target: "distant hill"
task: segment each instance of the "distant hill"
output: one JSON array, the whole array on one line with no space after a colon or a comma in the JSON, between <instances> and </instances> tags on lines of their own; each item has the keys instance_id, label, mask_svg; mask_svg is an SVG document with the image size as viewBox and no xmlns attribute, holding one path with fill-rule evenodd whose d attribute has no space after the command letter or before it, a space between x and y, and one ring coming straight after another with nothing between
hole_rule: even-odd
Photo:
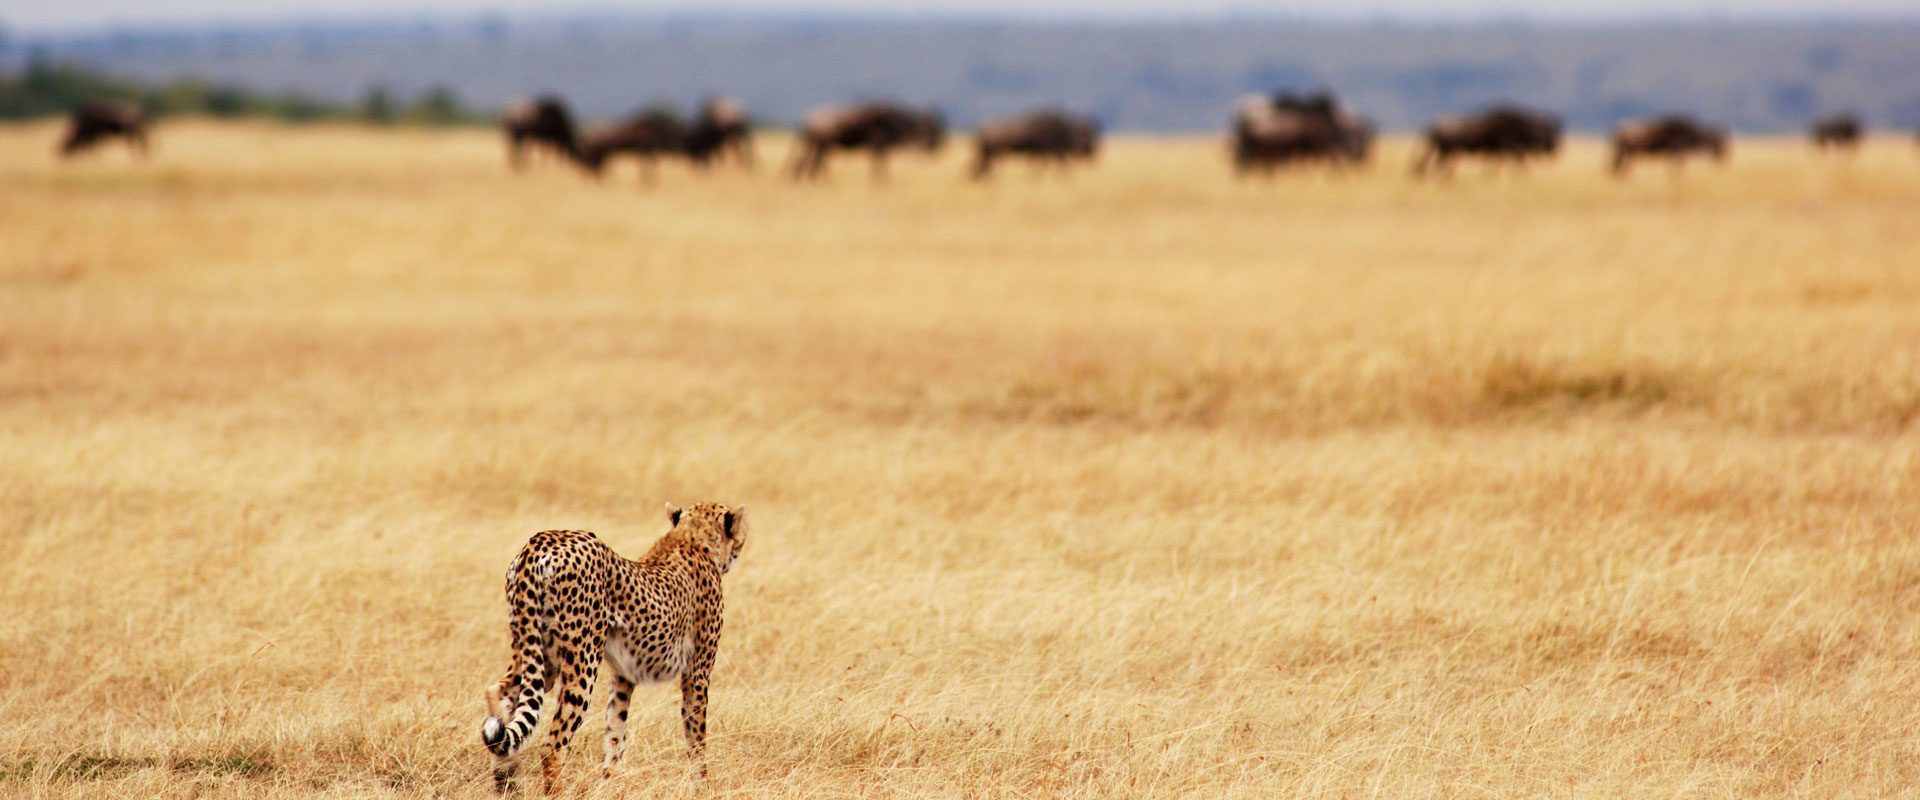
<instances>
[{"instance_id":1,"label":"distant hill","mask_svg":"<svg viewBox=\"0 0 1920 800\"><path fill-rule=\"evenodd\" d=\"M214 85L193 76L175 76L162 81L137 80L109 73L94 67L61 63L43 54L34 57L19 71L0 68L0 120L28 119L62 115L88 103L100 101L134 101L151 115L183 114L222 117L268 117L290 122L355 120L373 124L409 124L442 125L492 123L492 115L464 110L452 90L443 86L431 89L409 103L382 86L371 87L352 107L295 91L276 93L250 89L243 85Z\"/></svg>"},{"instance_id":2,"label":"distant hill","mask_svg":"<svg viewBox=\"0 0 1920 800\"><path fill-rule=\"evenodd\" d=\"M957 125L1054 102L1096 114L1112 129L1163 132L1220 130L1236 97L1254 90L1328 88L1391 131L1416 128L1435 115L1508 99L1555 109L1577 130L1602 130L1622 118L1670 110L1691 111L1746 132L1799 131L1815 114L1843 109L1861 112L1875 128L1920 126L1920 23L1613 27L1497 25L1454 27L1343 26L1265 21L1137 24L816 20L639 19L628 17L522 23L493 19L459 22L308 26L193 32L130 32L80 38L0 42L0 62L18 68L32 52L146 80L196 79L351 103L377 84L407 97L444 85L473 107L498 108L515 96L546 90L561 92L589 117L617 116L663 99L688 105L709 92L737 95L763 120L790 123L818 103L866 97L892 97L940 105Z\"/></svg>"}]
</instances>

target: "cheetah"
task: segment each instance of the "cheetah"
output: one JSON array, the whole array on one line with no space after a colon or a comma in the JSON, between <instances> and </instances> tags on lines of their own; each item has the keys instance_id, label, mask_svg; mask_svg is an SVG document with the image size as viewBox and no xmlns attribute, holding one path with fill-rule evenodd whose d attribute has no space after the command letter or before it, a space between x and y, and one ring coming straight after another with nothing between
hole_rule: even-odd
<instances>
[{"instance_id":1,"label":"cheetah","mask_svg":"<svg viewBox=\"0 0 1920 800\"><path fill-rule=\"evenodd\" d=\"M543 788L549 795L558 789L562 755L582 720L603 654L613 667L602 771L603 777L614 775L622 756L629 703L635 686L679 678L682 695L681 716L691 761L699 777L706 775L704 754L709 681L722 625L721 578L737 560L745 538L744 509L704 502L684 510L668 505L671 528L639 561L625 559L589 532L553 530L535 534L509 565L505 579L513 660L504 678L486 691L487 716L480 738L494 758L494 788L503 793L512 788L519 755L540 721L543 701L550 690L557 694L557 708L547 729L547 749L542 758Z\"/></svg>"}]
</instances>

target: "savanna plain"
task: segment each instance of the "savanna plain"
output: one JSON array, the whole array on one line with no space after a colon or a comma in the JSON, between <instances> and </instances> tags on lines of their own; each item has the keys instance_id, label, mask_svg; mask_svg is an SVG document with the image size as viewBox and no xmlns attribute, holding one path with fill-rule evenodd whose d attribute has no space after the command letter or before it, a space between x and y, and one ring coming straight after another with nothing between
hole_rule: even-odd
<instances>
[{"instance_id":1,"label":"savanna plain","mask_svg":"<svg viewBox=\"0 0 1920 800\"><path fill-rule=\"evenodd\" d=\"M0 129L0 795L11 797L488 797L481 689L507 667L503 568L532 532L579 527L636 556L666 529L664 502L746 504L750 539L727 583L727 619L714 678L710 780L691 785L672 686L638 692L626 775L601 781L598 696L568 758L569 791L588 797L1878 798L1914 794L1920 765L1920 145L1887 137L1851 157L1818 157L1800 140L1740 139L1729 165L1608 179L1592 139L1522 177L1467 167L1448 183L1408 179L1409 141L1390 139L1371 170L1235 182L1218 140L1118 138L1092 169L1061 177L1014 165L983 185L964 180L966 153L898 158L885 186L848 160L817 186L784 181L785 140L762 137L758 171L666 169L646 188L628 165L598 185L552 162L512 175L494 133L167 122L144 164L114 148L59 166L52 123Z\"/></svg>"}]
</instances>

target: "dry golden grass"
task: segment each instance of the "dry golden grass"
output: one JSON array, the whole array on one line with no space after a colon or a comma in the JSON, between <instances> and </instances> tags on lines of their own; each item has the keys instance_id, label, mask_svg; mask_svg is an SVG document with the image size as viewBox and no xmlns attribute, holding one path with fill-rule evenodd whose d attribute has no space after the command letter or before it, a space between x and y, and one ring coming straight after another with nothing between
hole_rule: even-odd
<instances>
[{"instance_id":1,"label":"dry golden grass","mask_svg":"<svg viewBox=\"0 0 1920 800\"><path fill-rule=\"evenodd\" d=\"M1592 141L1521 181L1468 168L1448 186L1409 182L1402 140L1367 174L1233 183L1217 142L1120 140L1092 170L1062 180L1012 168L984 187L960 180L966 155L901 160L884 188L848 161L817 187L774 179L784 144L762 141L762 171L699 179L677 166L644 191L628 166L601 186L555 166L510 176L493 134L174 123L147 164L113 149L71 166L51 163L52 125L0 129L0 796L14 797L485 797L481 688L506 665L501 569L524 538L543 527L588 527L632 555L664 530L663 501L748 503L755 535L728 583L729 619L715 680L712 794L733 797L1888 797L1920 782L1920 153L1908 141L1875 141L1855 159L1816 159L1800 141L1741 141L1730 167L1608 181ZM673 690L638 697L629 776L598 782L598 702L576 743L570 773L589 796L689 796Z\"/></svg>"}]
</instances>

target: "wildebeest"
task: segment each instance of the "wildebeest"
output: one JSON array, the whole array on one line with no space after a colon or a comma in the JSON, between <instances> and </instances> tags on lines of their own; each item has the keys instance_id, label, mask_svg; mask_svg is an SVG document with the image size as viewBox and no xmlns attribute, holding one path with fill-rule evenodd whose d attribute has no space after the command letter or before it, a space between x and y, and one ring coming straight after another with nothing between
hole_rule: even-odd
<instances>
[{"instance_id":1,"label":"wildebeest","mask_svg":"<svg viewBox=\"0 0 1920 800\"><path fill-rule=\"evenodd\" d=\"M1850 113L1838 113L1818 118L1811 126L1811 137L1815 145L1823 151L1832 148L1850 150L1857 146L1862 136L1863 125L1858 116Z\"/></svg>"},{"instance_id":2,"label":"wildebeest","mask_svg":"<svg viewBox=\"0 0 1920 800\"><path fill-rule=\"evenodd\" d=\"M696 165L704 167L716 160L730 156L746 167L751 167L753 163L750 141L751 137L750 122L744 106L738 101L728 97L713 97L704 102L685 141L685 152Z\"/></svg>"},{"instance_id":3,"label":"wildebeest","mask_svg":"<svg viewBox=\"0 0 1920 800\"><path fill-rule=\"evenodd\" d=\"M502 113L501 123L508 140L509 163L516 171L525 167L525 148L529 146L543 146L566 158L578 158L578 133L572 117L562 100L554 95L543 95L538 97L516 101Z\"/></svg>"},{"instance_id":4,"label":"wildebeest","mask_svg":"<svg viewBox=\"0 0 1920 800\"><path fill-rule=\"evenodd\" d=\"M1612 136L1613 157L1610 168L1615 175L1625 175L1632 158L1639 156L1658 156L1672 159L1677 169L1690 154L1699 153L1711 156L1717 161L1724 162L1728 148L1728 137L1724 128L1703 123L1682 115L1671 115L1662 117L1624 122L1616 127Z\"/></svg>"},{"instance_id":5,"label":"wildebeest","mask_svg":"<svg viewBox=\"0 0 1920 800\"><path fill-rule=\"evenodd\" d=\"M1231 125L1232 153L1236 171L1242 174L1255 170L1271 173L1277 166L1297 161L1312 160L1338 165L1364 162L1370 153L1374 130L1370 122L1341 108L1331 93L1322 91L1306 95L1285 93L1248 95L1238 103Z\"/></svg>"},{"instance_id":6,"label":"wildebeest","mask_svg":"<svg viewBox=\"0 0 1920 800\"><path fill-rule=\"evenodd\" d=\"M644 110L621 122L588 130L579 135L574 150L575 160L598 176L612 157L623 154L638 156L642 163L642 180L650 183L654 178L659 160L664 157L685 157L696 167L705 168L718 159L731 157L745 166L751 166L750 127L744 107L735 100L713 97L704 103L691 123L683 121L676 111L666 106L657 106Z\"/></svg>"},{"instance_id":7,"label":"wildebeest","mask_svg":"<svg viewBox=\"0 0 1920 800\"><path fill-rule=\"evenodd\" d=\"M866 149L872 152L874 178L883 180L886 175L886 157L893 148L913 145L928 152L937 151L944 142L945 128L943 119L937 110L920 110L893 103L877 102L848 107L824 107L811 112L804 121L799 133L792 173L796 179L817 177L822 171L827 154L834 149Z\"/></svg>"},{"instance_id":8,"label":"wildebeest","mask_svg":"<svg viewBox=\"0 0 1920 800\"><path fill-rule=\"evenodd\" d=\"M608 160L615 155L628 154L638 156L642 163L641 175L643 182L651 183L654 179L658 159L664 156L688 154L692 129L669 110L657 108L643 111L622 122L588 131L580 136L576 155L581 164L597 176L603 171Z\"/></svg>"},{"instance_id":9,"label":"wildebeest","mask_svg":"<svg viewBox=\"0 0 1920 800\"><path fill-rule=\"evenodd\" d=\"M1058 109L1040 109L1022 116L989 121L981 126L978 133L977 157L971 173L977 180L989 176L993 161L1000 156L1016 154L1030 156L1043 163L1050 163L1064 168L1076 159L1092 159L1098 146L1099 124L1093 118L1074 115Z\"/></svg>"},{"instance_id":10,"label":"wildebeest","mask_svg":"<svg viewBox=\"0 0 1920 800\"><path fill-rule=\"evenodd\" d=\"M1341 126L1342 136L1339 154L1351 163L1364 163L1370 158L1373 144L1377 131L1375 125L1370 119L1352 113L1344 109L1339 109L1336 113L1336 123Z\"/></svg>"},{"instance_id":11,"label":"wildebeest","mask_svg":"<svg viewBox=\"0 0 1920 800\"><path fill-rule=\"evenodd\" d=\"M1531 156L1550 156L1558 150L1561 123L1555 115L1508 105L1500 105L1471 116L1448 116L1435 120L1425 131L1423 143L1426 148L1414 162L1413 172L1420 176L1432 169L1449 170L1452 158L1460 155L1482 155L1494 160L1509 159L1517 167L1522 167Z\"/></svg>"},{"instance_id":12,"label":"wildebeest","mask_svg":"<svg viewBox=\"0 0 1920 800\"><path fill-rule=\"evenodd\" d=\"M68 129L58 148L62 158L69 158L111 137L123 137L136 154L144 157L148 153L147 119L144 109L132 102L89 102L75 109L70 115Z\"/></svg>"}]
</instances>

